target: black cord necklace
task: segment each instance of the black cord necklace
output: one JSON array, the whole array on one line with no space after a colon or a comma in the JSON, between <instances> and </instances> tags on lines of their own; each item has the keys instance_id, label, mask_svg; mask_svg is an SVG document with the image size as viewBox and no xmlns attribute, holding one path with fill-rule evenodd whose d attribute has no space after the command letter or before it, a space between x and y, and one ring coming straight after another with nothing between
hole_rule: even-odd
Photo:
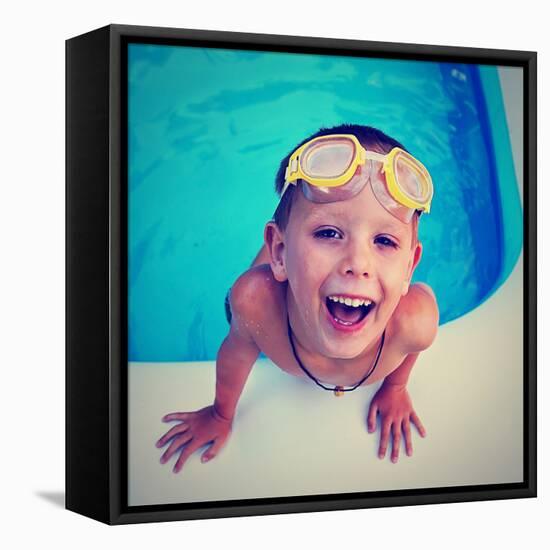
<instances>
[{"instance_id":1,"label":"black cord necklace","mask_svg":"<svg viewBox=\"0 0 550 550\"><path fill-rule=\"evenodd\" d=\"M368 379L374 371L377 365L384 345L385 337L385 330L383 332L376 356L372 366L364 377L357 383L350 388L346 388L338 385L332 388L325 386L314 377L304 366L298 356L294 345L292 332L288 316L287 317L287 326L289 339L294 356L298 364L307 376L323 389L329 391L333 391L334 395L338 397L344 395L344 392L353 391Z\"/></svg>"}]
</instances>

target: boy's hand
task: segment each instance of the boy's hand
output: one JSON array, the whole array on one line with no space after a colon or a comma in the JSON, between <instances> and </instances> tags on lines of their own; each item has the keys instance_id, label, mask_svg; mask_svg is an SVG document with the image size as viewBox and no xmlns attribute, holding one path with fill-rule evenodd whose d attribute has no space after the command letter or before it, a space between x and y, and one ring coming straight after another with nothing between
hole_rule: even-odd
<instances>
[{"instance_id":1,"label":"boy's hand","mask_svg":"<svg viewBox=\"0 0 550 550\"><path fill-rule=\"evenodd\" d=\"M224 418L218 414L213 405L194 412L172 413L166 415L161 419L165 422L180 421L156 442L156 447L160 448L170 442L169 446L160 459L161 464L166 463L174 454L179 452L179 456L173 469L174 474L179 472L191 454L201 447L209 443L213 444L202 454L201 461L204 463L215 457L225 443L231 432L232 421Z\"/></svg>"},{"instance_id":2,"label":"boy's hand","mask_svg":"<svg viewBox=\"0 0 550 550\"><path fill-rule=\"evenodd\" d=\"M397 384L391 384L384 382L370 403L367 421L369 434L376 430L376 422L377 412L381 417L381 434L378 455L380 459L385 457L391 431L393 435L391 459L394 464L398 459L402 432L404 433L406 454L412 456L411 423L415 425L422 437L426 436L426 431L412 406L411 400L405 385Z\"/></svg>"}]
</instances>

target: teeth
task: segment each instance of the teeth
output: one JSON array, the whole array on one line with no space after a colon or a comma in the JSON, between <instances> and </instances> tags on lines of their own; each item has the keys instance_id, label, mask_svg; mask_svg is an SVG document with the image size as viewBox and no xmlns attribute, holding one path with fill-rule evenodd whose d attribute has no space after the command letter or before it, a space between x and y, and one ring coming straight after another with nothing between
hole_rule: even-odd
<instances>
[{"instance_id":1,"label":"teeth","mask_svg":"<svg viewBox=\"0 0 550 550\"><path fill-rule=\"evenodd\" d=\"M355 307L359 307L364 305L367 306L372 303L369 299L364 300L355 298L354 299L348 298L341 296L329 296L328 298L332 301L338 303L344 304L347 306Z\"/></svg>"}]
</instances>

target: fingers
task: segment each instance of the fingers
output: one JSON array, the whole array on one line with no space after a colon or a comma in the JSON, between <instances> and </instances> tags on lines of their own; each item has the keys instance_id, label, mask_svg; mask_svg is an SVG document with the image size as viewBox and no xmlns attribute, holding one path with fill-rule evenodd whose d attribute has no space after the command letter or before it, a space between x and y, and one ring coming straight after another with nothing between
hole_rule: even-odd
<instances>
[{"instance_id":1,"label":"fingers","mask_svg":"<svg viewBox=\"0 0 550 550\"><path fill-rule=\"evenodd\" d=\"M156 442L156 447L159 448L164 446L167 442L178 434L183 433L189 429L189 425L184 423L176 425L172 428Z\"/></svg>"},{"instance_id":2,"label":"fingers","mask_svg":"<svg viewBox=\"0 0 550 550\"><path fill-rule=\"evenodd\" d=\"M392 440L392 451L390 457L391 461L395 463L398 461L401 443L403 434L404 435L406 455L411 456L413 451L410 423L408 419L398 420L399 421L384 420L382 424L381 434L378 455L380 459L384 459L389 444L390 436Z\"/></svg>"},{"instance_id":3,"label":"fingers","mask_svg":"<svg viewBox=\"0 0 550 550\"><path fill-rule=\"evenodd\" d=\"M182 421L187 419L189 415L189 413L183 413L177 412L175 413L170 413L164 416L162 419L163 422L167 422L175 420L179 420Z\"/></svg>"},{"instance_id":4,"label":"fingers","mask_svg":"<svg viewBox=\"0 0 550 550\"><path fill-rule=\"evenodd\" d=\"M201 458L201 462L205 463L214 458L225 444L226 438L220 438L216 439L212 445L204 452Z\"/></svg>"},{"instance_id":5,"label":"fingers","mask_svg":"<svg viewBox=\"0 0 550 550\"><path fill-rule=\"evenodd\" d=\"M391 456L391 460L394 464L398 461L400 445L401 441L401 422L397 422L392 425L393 427L392 431L393 431L392 451Z\"/></svg>"},{"instance_id":6,"label":"fingers","mask_svg":"<svg viewBox=\"0 0 550 550\"><path fill-rule=\"evenodd\" d=\"M371 403L367 418L367 428L369 433L371 433L375 431L376 425L376 419L378 411L378 407L375 402L371 402Z\"/></svg>"},{"instance_id":7,"label":"fingers","mask_svg":"<svg viewBox=\"0 0 550 550\"><path fill-rule=\"evenodd\" d=\"M178 473L183 467L188 458L201 446L200 443L193 441L183 449L179 456L173 469L173 473Z\"/></svg>"},{"instance_id":8,"label":"fingers","mask_svg":"<svg viewBox=\"0 0 550 550\"><path fill-rule=\"evenodd\" d=\"M382 460L385 456L388 444L391 428L391 422L383 421L381 432L380 442L378 456Z\"/></svg>"},{"instance_id":9,"label":"fingers","mask_svg":"<svg viewBox=\"0 0 550 550\"><path fill-rule=\"evenodd\" d=\"M405 447L407 456L412 456L413 451L412 442L410 423L408 419L403 420L403 429L405 440Z\"/></svg>"},{"instance_id":10,"label":"fingers","mask_svg":"<svg viewBox=\"0 0 550 550\"><path fill-rule=\"evenodd\" d=\"M177 450L181 447L187 443L192 439L192 435L188 434L189 433L185 433L180 436L175 438L167 449L162 456L160 460L161 464L166 463Z\"/></svg>"},{"instance_id":11,"label":"fingers","mask_svg":"<svg viewBox=\"0 0 550 550\"><path fill-rule=\"evenodd\" d=\"M414 410L411 414L410 418L416 427L421 437L425 437L426 435L426 431L423 425Z\"/></svg>"}]
</instances>

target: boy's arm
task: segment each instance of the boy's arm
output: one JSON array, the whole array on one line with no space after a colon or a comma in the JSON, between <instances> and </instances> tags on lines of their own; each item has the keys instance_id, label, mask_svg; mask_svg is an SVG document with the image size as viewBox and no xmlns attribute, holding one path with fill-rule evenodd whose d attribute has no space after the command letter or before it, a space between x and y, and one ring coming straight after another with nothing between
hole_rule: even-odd
<instances>
[{"instance_id":1,"label":"boy's arm","mask_svg":"<svg viewBox=\"0 0 550 550\"><path fill-rule=\"evenodd\" d=\"M213 407L216 414L226 421L232 421L234 416L237 404L247 379L260 351L253 340L233 325L229 334L223 342L217 355L216 374L216 392Z\"/></svg>"},{"instance_id":2,"label":"boy's arm","mask_svg":"<svg viewBox=\"0 0 550 550\"><path fill-rule=\"evenodd\" d=\"M406 455L412 455L411 423L415 425L422 437L426 436L426 431L414 409L406 387L411 372L420 352L431 345L437 333L439 314L433 291L426 285L418 283L411 286L409 293L398 309L396 323L397 336L403 344L403 351L406 355L400 365L388 375L372 400L369 409L367 422L369 434L376 430L376 418L379 413L381 417L381 434L378 454L379 458L384 458L389 442L392 435L392 446L391 461L397 463L402 433L404 434Z\"/></svg>"},{"instance_id":3,"label":"boy's arm","mask_svg":"<svg viewBox=\"0 0 550 550\"><path fill-rule=\"evenodd\" d=\"M232 287L230 297L232 315L230 332L222 344L217 356L216 377L216 394L213 407L216 413L222 418L228 421L233 419L238 401L250 372L260 352L259 348L248 327L252 323L258 326L262 318L266 293L266 279L261 269L251 269L238 279Z\"/></svg>"},{"instance_id":4,"label":"boy's arm","mask_svg":"<svg viewBox=\"0 0 550 550\"><path fill-rule=\"evenodd\" d=\"M238 401L250 372L260 352L258 347L251 336L244 320L256 314L257 301L251 301L251 293L256 290L246 277L237 280L231 291L231 304L233 312L230 331L218 351L216 362L216 388L214 404L194 412L172 413L163 417L163 422L180 421L157 441L156 447L161 447L171 443L161 458L161 463L166 463L176 452L180 454L173 469L175 473L179 472L189 457L202 446L211 443L210 447L202 454L201 461L206 462L216 456L223 446L231 433L232 423Z\"/></svg>"},{"instance_id":5,"label":"boy's arm","mask_svg":"<svg viewBox=\"0 0 550 550\"><path fill-rule=\"evenodd\" d=\"M389 384L399 386L406 386L411 372L414 365L420 353L410 353L405 359L399 366L384 379L384 384Z\"/></svg>"}]
</instances>

